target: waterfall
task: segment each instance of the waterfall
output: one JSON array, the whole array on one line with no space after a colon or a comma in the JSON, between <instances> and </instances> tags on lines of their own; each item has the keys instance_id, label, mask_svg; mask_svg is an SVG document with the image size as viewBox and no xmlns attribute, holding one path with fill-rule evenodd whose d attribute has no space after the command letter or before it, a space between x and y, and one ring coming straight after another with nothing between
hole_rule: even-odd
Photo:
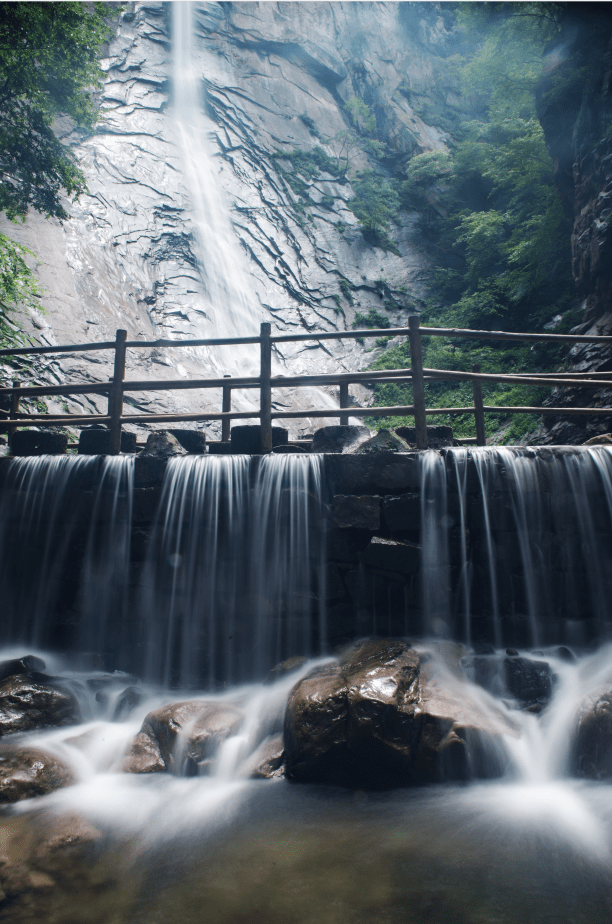
<instances>
[{"instance_id":1,"label":"waterfall","mask_svg":"<svg viewBox=\"0 0 612 924\"><path fill-rule=\"evenodd\" d=\"M606 640L612 635L612 616L610 559L612 524L612 453L608 447L566 448L562 452L518 448L452 449L441 454L431 451L421 455L423 607L426 633L502 646L535 647L545 644L581 645L591 638ZM449 541L455 550L456 561L449 557Z\"/></svg>"},{"instance_id":2,"label":"waterfall","mask_svg":"<svg viewBox=\"0 0 612 924\"><path fill-rule=\"evenodd\" d=\"M177 143L180 153L186 188L190 198L194 230L193 244L197 263L198 277L193 309L214 327L214 336L219 338L242 337L257 334L257 320L262 313L245 268L245 258L239 246L219 179L209 136L215 127L205 113L204 84L198 64L199 51L195 42L194 2L178 0L171 4L173 51L173 109ZM256 374L254 350L248 347L216 347L213 353L206 351L206 362L221 374Z\"/></svg>"},{"instance_id":3,"label":"waterfall","mask_svg":"<svg viewBox=\"0 0 612 924\"><path fill-rule=\"evenodd\" d=\"M140 604L144 676L175 685L198 687L262 678L274 664L290 656L312 654L326 647L322 590L323 554L321 457L284 454L265 457L231 456L205 456L174 459L169 463L145 565Z\"/></svg>"},{"instance_id":4,"label":"waterfall","mask_svg":"<svg viewBox=\"0 0 612 924\"><path fill-rule=\"evenodd\" d=\"M83 457L66 455L16 459L11 462L0 505L0 596L3 602L3 638L5 642L21 642L38 647L70 646L71 626L76 617L81 627L79 649L102 655L110 638L114 638L108 655L119 655L117 644L128 602L130 525L134 459L129 457Z\"/></svg>"}]
</instances>

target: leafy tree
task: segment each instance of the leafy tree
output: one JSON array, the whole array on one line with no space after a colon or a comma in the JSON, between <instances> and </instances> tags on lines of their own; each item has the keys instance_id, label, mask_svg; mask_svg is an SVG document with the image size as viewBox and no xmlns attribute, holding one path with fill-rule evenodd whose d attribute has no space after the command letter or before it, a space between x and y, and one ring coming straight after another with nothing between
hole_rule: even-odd
<instances>
[{"instance_id":1,"label":"leafy tree","mask_svg":"<svg viewBox=\"0 0 612 924\"><path fill-rule=\"evenodd\" d=\"M405 207L420 210L422 235L429 252L435 254L435 267L430 284L430 300L421 317L434 326L459 327L526 331L537 330L558 311L566 312L561 331L578 322L570 307L573 290L570 269L569 235L554 182L552 164L535 111L535 91L541 71L543 48L557 28L555 16L541 10L548 4L459 4L458 23L478 45L472 55L456 62L458 82L462 87L467 110L450 151L419 154L409 161L399 190ZM478 361L485 372L549 370L563 355L557 347L509 347L502 342L450 341L433 338L424 341L426 366L465 370ZM545 392L521 386L484 385L485 401L489 404L538 404ZM432 406L471 404L471 386L427 385L428 399ZM391 347L376 363L379 368L409 365L408 346ZM380 385L376 394L377 403L410 403L409 390ZM514 417L507 438L513 439L533 425L533 417L521 421ZM473 419L463 421L449 418L461 435L473 433ZM490 434L504 420L503 416L487 419Z\"/></svg>"},{"instance_id":2,"label":"leafy tree","mask_svg":"<svg viewBox=\"0 0 612 924\"><path fill-rule=\"evenodd\" d=\"M350 127L338 131L334 138L328 138L324 141L331 147L335 155L338 175L343 176L347 174L352 162L357 155L364 151L375 157L381 157L386 149L384 143L372 137L376 130L376 119L370 108L361 97L353 97L343 106L350 122Z\"/></svg>"},{"instance_id":3,"label":"leafy tree","mask_svg":"<svg viewBox=\"0 0 612 924\"><path fill-rule=\"evenodd\" d=\"M16 2L0 4L0 208L11 218L23 218L30 207L48 216L66 218L66 213L60 198L63 190L69 195L77 195L85 189L84 176L76 165L69 148L61 143L53 131L54 118L60 114L70 115L78 127L90 129L97 114L89 90L99 82L100 72L97 56L101 45L109 33L105 18L109 10L104 3L56 2Z\"/></svg>"},{"instance_id":4,"label":"leafy tree","mask_svg":"<svg viewBox=\"0 0 612 924\"><path fill-rule=\"evenodd\" d=\"M354 196L346 203L358 219L364 236L386 249L390 249L397 253L397 248L388 235L390 224L399 209L399 199L394 183L386 178L376 171L370 169L359 173L357 179L353 184Z\"/></svg>"},{"instance_id":5,"label":"leafy tree","mask_svg":"<svg viewBox=\"0 0 612 924\"><path fill-rule=\"evenodd\" d=\"M0 2L0 208L11 220L24 220L30 207L48 217L67 218L61 195L76 196L85 189L85 178L75 162L70 148L62 144L52 129L57 115L69 115L78 127L90 130L96 118L96 108L90 92L100 80L98 53L109 32L106 20L109 8L103 3L55 2ZM25 335L10 318L16 307L33 307L42 291L25 258L34 254L5 235L0 235L0 344L5 347L24 344Z\"/></svg>"}]
</instances>

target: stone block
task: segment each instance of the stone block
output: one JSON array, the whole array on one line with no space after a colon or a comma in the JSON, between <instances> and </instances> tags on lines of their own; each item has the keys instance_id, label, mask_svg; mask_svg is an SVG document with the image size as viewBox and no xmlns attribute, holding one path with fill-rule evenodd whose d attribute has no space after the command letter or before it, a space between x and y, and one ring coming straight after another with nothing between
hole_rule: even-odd
<instances>
[{"instance_id":1,"label":"stone block","mask_svg":"<svg viewBox=\"0 0 612 924\"><path fill-rule=\"evenodd\" d=\"M231 452L237 454L261 454L261 429L260 425L242 425L233 427L230 432ZM287 444L288 440L288 432L286 428L272 426L272 446L275 447Z\"/></svg>"},{"instance_id":2,"label":"stone block","mask_svg":"<svg viewBox=\"0 0 612 924\"><path fill-rule=\"evenodd\" d=\"M49 429L38 430L32 429L16 430L10 438L10 448L13 455L18 457L62 454L66 452L68 440L68 435Z\"/></svg>"},{"instance_id":3,"label":"stone block","mask_svg":"<svg viewBox=\"0 0 612 924\"><path fill-rule=\"evenodd\" d=\"M428 447L436 449L447 447L451 447L455 445L453 429L449 426L445 425L432 425L426 427L427 433ZM416 446L416 431L414 427L405 426L395 427L395 432L407 443L412 446Z\"/></svg>"},{"instance_id":4,"label":"stone block","mask_svg":"<svg viewBox=\"0 0 612 924\"><path fill-rule=\"evenodd\" d=\"M110 431L106 428L97 428L92 427L81 430L79 440L78 453L84 455L89 455L108 454L110 447ZM137 437L135 433L122 430L120 447L122 452L129 453L135 453L137 448Z\"/></svg>"},{"instance_id":5,"label":"stone block","mask_svg":"<svg viewBox=\"0 0 612 924\"><path fill-rule=\"evenodd\" d=\"M391 531L408 530L419 530L421 521L421 499L419 494L415 493L405 494L405 495L385 497L383 501L383 515L386 524Z\"/></svg>"},{"instance_id":6,"label":"stone block","mask_svg":"<svg viewBox=\"0 0 612 924\"><path fill-rule=\"evenodd\" d=\"M201 454L206 452L206 435L202 430L188 429L172 429L167 432L172 434L186 451L191 454Z\"/></svg>"},{"instance_id":7,"label":"stone block","mask_svg":"<svg viewBox=\"0 0 612 924\"><path fill-rule=\"evenodd\" d=\"M363 562L371 567L400 574L413 574L418 571L420 564L420 547L416 544L390 539L374 536L362 556Z\"/></svg>"},{"instance_id":8,"label":"stone block","mask_svg":"<svg viewBox=\"0 0 612 924\"><path fill-rule=\"evenodd\" d=\"M325 480L332 484L336 494L395 494L419 488L420 480L417 453L410 454L390 452L380 452L371 454L330 454L325 456Z\"/></svg>"},{"instance_id":9,"label":"stone block","mask_svg":"<svg viewBox=\"0 0 612 924\"><path fill-rule=\"evenodd\" d=\"M327 558L331 561L350 563L358 562L362 551L367 545L371 537L371 532L364 530L354 530L334 528L328 531L326 541Z\"/></svg>"},{"instance_id":10,"label":"stone block","mask_svg":"<svg viewBox=\"0 0 612 924\"><path fill-rule=\"evenodd\" d=\"M376 530L380 527L380 496L335 495L333 499L332 511L334 524L340 528L354 528Z\"/></svg>"}]
</instances>

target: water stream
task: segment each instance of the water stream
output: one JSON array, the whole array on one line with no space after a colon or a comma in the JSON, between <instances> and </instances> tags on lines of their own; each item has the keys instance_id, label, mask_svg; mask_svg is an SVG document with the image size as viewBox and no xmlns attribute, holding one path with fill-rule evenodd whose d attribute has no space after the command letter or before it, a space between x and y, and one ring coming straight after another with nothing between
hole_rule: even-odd
<instances>
[{"instance_id":1,"label":"water stream","mask_svg":"<svg viewBox=\"0 0 612 924\"><path fill-rule=\"evenodd\" d=\"M15 740L55 754L72 768L76 785L13 806L5 821L26 826L75 812L103 833L121 863L115 920L127 924L173 920L197 924L204 904L218 924L248 921L342 924L375 920L392 924L563 922L608 924L612 911L612 786L573 777L572 742L578 709L590 697L612 686L607 542L612 531L612 453L605 448L557 452L499 449L422 455L422 536L426 638L412 641L429 656L428 671L440 687L514 728L500 742L506 767L501 779L374 794L248 778L257 753L282 732L286 698L298 678L326 660L326 633L323 574L321 458L288 454L265 458L206 456L175 459L168 467L139 581L130 597L139 631L136 641L118 636L117 590L131 581L125 569L126 528L134 505L128 460L38 459L11 463L12 513L23 516L22 542L42 549L29 593L0 574L13 615L0 659L29 652L44 656L48 671L68 681L80 699L83 722L80 726L24 733ZM138 775L121 772L125 755L148 713L168 704L194 700L237 711L243 718L198 772L188 760L188 724L177 737L172 773ZM121 667L125 646L131 646L142 680L119 673L85 670L81 661L47 653L43 598L55 599L63 550L76 538L83 548L83 581L74 592L75 607L82 606L81 650L104 649L109 667ZM520 708L494 667L516 657L551 665L553 696L544 708ZM316 657L272 685L258 682L272 664L291 655ZM91 520L84 534L68 515L79 493L89 493ZM1 560L12 567L19 556L6 530L0 536ZM582 620L566 616L577 605L584 613L598 645L583 646ZM74 920L69 888L57 892L68 908L60 922ZM504 651L510 637L524 639L512 654ZM551 523L566 537L551 547ZM33 613L20 631L19 612ZM475 682L486 667L490 683ZM138 691L126 707L126 688Z\"/></svg>"}]
</instances>

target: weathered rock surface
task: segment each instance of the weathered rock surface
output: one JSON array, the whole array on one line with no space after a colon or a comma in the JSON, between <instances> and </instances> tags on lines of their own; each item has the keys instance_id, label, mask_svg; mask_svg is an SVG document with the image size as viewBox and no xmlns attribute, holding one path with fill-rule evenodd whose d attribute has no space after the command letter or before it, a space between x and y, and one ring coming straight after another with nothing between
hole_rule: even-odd
<instances>
[{"instance_id":1,"label":"weathered rock surface","mask_svg":"<svg viewBox=\"0 0 612 924\"><path fill-rule=\"evenodd\" d=\"M377 434L361 444L355 451L360 454L365 453L396 452L408 452L411 447L393 430L381 429Z\"/></svg>"},{"instance_id":2,"label":"weathered rock surface","mask_svg":"<svg viewBox=\"0 0 612 924\"><path fill-rule=\"evenodd\" d=\"M64 726L74 724L82 720L79 705L75 695L60 684L48 683L51 679L41 675L18 674L10 676L0 683L0 736L47 727Z\"/></svg>"},{"instance_id":3,"label":"weathered rock surface","mask_svg":"<svg viewBox=\"0 0 612 924\"><path fill-rule=\"evenodd\" d=\"M337 495L333 497L332 513L334 525L340 528L358 528L372 530L377 530L380 525L380 498L376 496Z\"/></svg>"},{"instance_id":4,"label":"weathered rock surface","mask_svg":"<svg viewBox=\"0 0 612 924\"><path fill-rule=\"evenodd\" d=\"M148 714L125 759L123 769L127 772L143 773L168 771L175 772L185 767L188 773L196 773L206 768L206 762L212 758L221 742L237 731L243 719L243 714L236 707L219 702L185 701L167 705Z\"/></svg>"},{"instance_id":5,"label":"weathered rock surface","mask_svg":"<svg viewBox=\"0 0 612 924\"><path fill-rule=\"evenodd\" d=\"M374 568L402 574L413 574L418 571L420 562L420 546L414 543L374 536L362 556L364 563Z\"/></svg>"},{"instance_id":6,"label":"weathered rock surface","mask_svg":"<svg viewBox=\"0 0 612 924\"><path fill-rule=\"evenodd\" d=\"M421 521L421 496L417 493L410 493L405 495L386 497L383 501L383 517L390 531L413 530L419 530Z\"/></svg>"},{"instance_id":7,"label":"weathered rock surface","mask_svg":"<svg viewBox=\"0 0 612 924\"><path fill-rule=\"evenodd\" d=\"M241 775L248 778L257 779L276 779L284 777L284 749L283 736L279 734L267 737L244 764L241 769Z\"/></svg>"},{"instance_id":8,"label":"weathered rock surface","mask_svg":"<svg viewBox=\"0 0 612 924\"><path fill-rule=\"evenodd\" d=\"M455 446L454 436L452 427L445 425L429 425L426 429L429 448L436 449ZM412 447L416 446L416 432L415 427L401 426L394 429L396 433L399 436Z\"/></svg>"},{"instance_id":9,"label":"weathered rock surface","mask_svg":"<svg viewBox=\"0 0 612 924\"><path fill-rule=\"evenodd\" d=\"M0 803L12 803L46 794L74 783L74 778L70 769L57 758L39 749L25 747L12 750L0 749Z\"/></svg>"},{"instance_id":10,"label":"weathered rock surface","mask_svg":"<svg viewBox=\"0 0 612 924\"><path fill-rule=\"evenodd\" d=\"M370 439L371 433L366 427L337 425L338 426L322 426L314 433L311 450L314 453L349 453L356 452L362 444Z\"/></svg>"},{"instance_id":11,"label":"weathered rock surface","mask_svg":"<svg viewBox=\"0 0 612 924\"><path fill-rule=\"evenodd\" d=\"M612 689L601 688L585 700L578 711L576 727L570 753L570 769L579 776L592 779L607 780L612 779Z\"/></svg>"},{"instance_id":12,"label":"weathered rock surface","mask_svg":"<svg viewBox=\"0 0 612 924\"><path fill-rule=\"evenodd\" d=\"M324 171L301 179L305 193L295 194L294 163L277 155L311 151L349 126L343 104L359 95L376 114L377 130L397 159L416 152L444 149L448 136L429 122L424 108L428 101L457 102L443 75L444 58L455 50L443 5L327 3L308 4L194 3L196 62L206 88L207 110L202 132L211 143L207 177L218 186L218 201L227 203L234 229L235 247L246 278L250 308L247 321L208 300L211 279L201 275L191 183L182 156L170 98L173 4L137 2L116 19L116 30L102 64L106 75L100 98L102 116L93 135L85 136L64 119L58 128L84 170L89 191L71 206L72 218L63 225L33 215L24 226L2 227L37 253L47 315L38 312L26 321L31 333L44 344L110 340L119 326L128 330L129 340L252 334L262 319L287 332L350 328L356 313L386 306L393 324L404 321L423 295L422 278L428 260L419 247L415 213L403 213L394 236L400 256L365 242L348 204L353 188ZM248 347L237 351L128 349L126 379L179 379L217 372L243 374L253 359ZM364 364L364 348L354 340L311 344L279 344L274 359L278 372L355 370ZM110 352L40 358L38 369L42 378L106 380L113 374ZM130 405L141 412L218 410L218 395L187 390L173 393L140 392L129 396ZM274 390L281 407L313 407L311 390L288 388ZM105 412L105 398L75 395L67 400L70 410ZM254 407L248 395L233 393L238 410ZM320 423L306 420L287 424L306 433ZM338 396L319 390L317 401L333 407ZM366 154L358 154L355 169L369 166ZM365 398L368 390L355 385L351 393ZM220 424L210 423L205 430L218 436Z\"/></svg>"},{"instance_id":13,"label":"weathered rock surface","mask_svg":"<svg viewBox=\"0 0 612 924\"><path fill-rule=\"evenodd\" d=\"M25 674L32 671L40 672L45 670L46 664L42 659L32 655L26 655L20 658L7 660L0 662L0 682L9 677L21 674Z\"/></svg>"},{"instance_id":14,"label":"weathered rock surface","mask_svg":"<svg viewBox=\"0 0 612 924\"><path fill-rule=\"evenodd\" d=\"M293 656L274 666L269 672L264 681L265 686L271 684L301 669L307 662L308 658L300 656Z\"/></svg>"},{"instance_id":15,"label":"weathered rock surface","mask_svg":"<svg viewBox=\"0 0 612 924\"><path fill-rule=\"evenodd\" d=\"M163 461L177 455L185 455L186 451L178 440L170 431L159 430L152 433L148 436L146 444L140 455L140 459L147 459Z\"/></svg>"},{"instance_id":16,"label":"weathered rock surface","mask_svg":"<svg viewBox=\"0 0 612 924\"><path fill-rule=\"evenodd\" d=\"M427 658L402 641L378 639L357 643L337 662L314 670L294 687L288 701L285 723L285 747L287 775L296 781L327 782L376 788L479 776L495 776L501 772L504 762L503 751L496 750L503 734L516 734L516 730L500 715L486 714L469 699L466 685L442 683Z\"/></svg>"}]
</instances>

